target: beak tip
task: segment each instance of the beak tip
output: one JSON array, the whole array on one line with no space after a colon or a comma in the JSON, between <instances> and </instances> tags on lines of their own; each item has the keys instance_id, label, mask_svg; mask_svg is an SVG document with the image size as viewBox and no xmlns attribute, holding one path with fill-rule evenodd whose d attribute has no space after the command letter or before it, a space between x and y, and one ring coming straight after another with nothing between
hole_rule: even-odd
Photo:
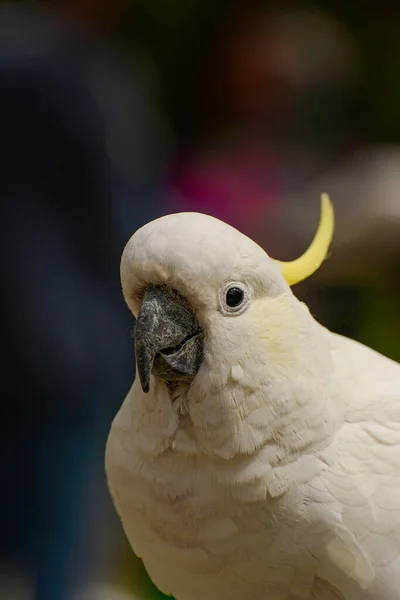
<instances>
[{"instance_id":1,"label":"beak tip","mask_svg":"<svg viewBox=\"0 0 400 600\"><path fill-rule=\"evenodd\" d=\"M150 388L150 374L144 373L139 369L138 368L138 373L140 382L143 392L147 394L149 392Z\"/></svg>"},{"instance_id":2,"label":"beak tip","mask_svg":"<svg viewBox=\"0 0 400 600\"><path fill-rule=\"evenodd\" d=\"M148 393L150 389L150 377L153 359L149 356L144 345L141 343L136 343L135 351L136 353L136 370L139 377L140 382L142 389L144 393Z\"/></svg>"}]
</instances>

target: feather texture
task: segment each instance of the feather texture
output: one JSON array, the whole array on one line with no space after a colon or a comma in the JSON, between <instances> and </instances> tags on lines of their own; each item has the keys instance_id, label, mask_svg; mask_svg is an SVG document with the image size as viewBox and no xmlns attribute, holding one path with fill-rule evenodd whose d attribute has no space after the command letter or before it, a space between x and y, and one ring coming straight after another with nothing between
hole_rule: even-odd
<instances>
[{"instance_id":1,"label":"feather texture","mask_svg":"<svg viewBox=\"0 0 400 600\"><path fill-rule=\"evenodd\" d=\"M112 425L106 449L106 467L110 492L133 550L140 556L157 587L181 600L400 600L400 366L360 344L334 334L321 327L292 293L272 261L259 247L227 225L203 215L183 214L166 217L140 229L124 251L121 267L124 295L134 315L138 312L141 291L146 283L164 283L178 290L192 304L206 336L204 361L192 384L175 388L173 398L165 385L153 377L149 394L145 394L136 380ZM218 286L233 278L249 287L252 301L247 311L235 318L223 316L218 308Z\"/></svg>"}]
</instances>

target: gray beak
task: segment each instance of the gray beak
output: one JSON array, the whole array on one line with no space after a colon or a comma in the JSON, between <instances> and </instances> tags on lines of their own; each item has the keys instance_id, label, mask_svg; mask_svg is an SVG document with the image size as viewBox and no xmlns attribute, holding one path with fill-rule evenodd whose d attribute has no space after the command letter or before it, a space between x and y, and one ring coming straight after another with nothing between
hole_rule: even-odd
<instances>
[{"instance_id":1,"label":"gray beak","mask_svg":"<svg viewBox=\"0 0 400 600\"><path fill-rule=\"evenodd\" d=\"M136 322L135 331L135 342L137 369L143 391L149 392L150 377L151 373L167 382L192 379L197 374L203 358L203 337L194 312L187 308L179 297L174 295L165 286L149 286L145 293Z\"/></svg>"}]
</instances>

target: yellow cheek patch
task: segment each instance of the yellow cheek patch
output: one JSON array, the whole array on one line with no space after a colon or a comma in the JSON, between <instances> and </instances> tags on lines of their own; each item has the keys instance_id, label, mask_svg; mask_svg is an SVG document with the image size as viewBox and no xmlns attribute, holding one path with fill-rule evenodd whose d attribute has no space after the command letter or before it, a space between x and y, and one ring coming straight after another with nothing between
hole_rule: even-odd
<instances>
[{"instance_id":1,"label":"yellow cheek patch","mask_svg":"<svg viewBox=\"0 0 400 600\"><path fill-rule=\"evenodd\" d=\"M251 308L251 315L254 320L254 327L258 338L266 342L269 350L275 349L278 350L281 346L283 339L285 344L287 340L296 333L299 323L298 317L291 301L286 294L273 298L265 299L261 299L255 302Z\"/></svg>"},{"instance_id":2,"label":"yellow cheek patch","mask_svg":"<svg viewBox=\"0 0 400 600\"><path fill-rule=\"evenodd\" d=\"M300 358L306 351L310 327L309 318L309 313L303 309L301 303L285 294L274 298L256 300L250 309L254 327L255 343L259 343L261 355L265 351L268 362L283 373L293 365L298 363Z\"/></svg>"},{"instance_id":3,"label":"yellow cheek patch","mask_svg":"<svg viewBox=\"0 0 400 600\"><path fill-rule=\"evenodd\" d=\"M321 196L321 212L319 225L317 231L313 240L309 247L303 255L293 261L288 262L276 261L285 280L291 286L304 280L316 272L326 258L332 241L334 230L335 222L333 205L328 195L324 192Z\"/></svg>"}]
</instances>

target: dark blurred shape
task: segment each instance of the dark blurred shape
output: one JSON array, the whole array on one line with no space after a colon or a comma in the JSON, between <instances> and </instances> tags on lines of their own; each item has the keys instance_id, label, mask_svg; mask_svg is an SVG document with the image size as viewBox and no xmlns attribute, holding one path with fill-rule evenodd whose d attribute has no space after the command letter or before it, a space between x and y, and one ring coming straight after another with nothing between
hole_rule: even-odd
<instances>
[{"instance_id":1,"label":"dark blurred shape","mask_svg":"<svg viewBox=\"0 0 400 600\"><path fill-rule=\"evenodd\" d=\"M1 205L0 268L2 287L0 310L5 348L2 372L3 394L2 421L6 428L0 440L1 477L0 563L35 580L37 600L62 600L75 587L93 578L111 576L122 534L106 490L103 467L104 446L110 423L131 383L134 372L130 334L131 318L121 299L118 262L124 244L137 227L160 213L160 184L167 154L163 121L159 118L146 73L131 53L129 68L117 57L112 40L98 25L107 23L118 2L78 2L56 2L43 5L2 6L0 22L0 189Z\"/></svg>"},{"instance_id":2,"label":"dark blurred shape","mask_svg":"<svg viewBox=\"0 0 400 600\"><path fill-rule=\"evenodd\" d=\"M57 10L67 18L72 19L91 28L94 27L98 29L104 28L109 29L112 24L118 23L120 17L124 15L126 9L130 7L131 3L129 0L45 0L47 6Z\"/></svg>"},{"instance_id":3,"label":"dark blurred shape","mask_svg":"<svg viewBox=\"0 0 400 600\"><path fill-rule=\"evenodd\" d=\"M204 68L200 75L198 89L203 106L203 111L208 109L208 117L213 121L244 122L258 126L262 124L270 131L277 126L284 116L292 98L290 83L274 62L276 39L274 35L274 14L261 2L253 2L248 6L242 5L235 10L227 12L226 21L222 23L213 44L209 44L204 56Z\"/></svg>"}]
</instances>

